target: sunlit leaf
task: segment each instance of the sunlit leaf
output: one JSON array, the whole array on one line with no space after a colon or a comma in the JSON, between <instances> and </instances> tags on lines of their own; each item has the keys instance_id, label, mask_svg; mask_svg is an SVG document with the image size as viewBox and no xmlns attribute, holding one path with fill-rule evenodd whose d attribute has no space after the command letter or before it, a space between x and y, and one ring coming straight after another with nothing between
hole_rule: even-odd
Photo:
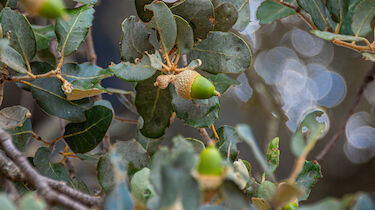
<instances>
[{"instance_id":1,"label":"sunlit leaf","mask_svg":"<svg viewBox=\"0 0 375 210\"><path fill-rule=\"evenodd\" d=\"M16 206L13 203L8 197L5 193L1 193L0 196L0 206L5 209L10 210L16 210Z\"/></svg>"},{"instance_id":2,"label":"sunlit leaf","mask_svg":"<svg viewBox=\"0 0 375 210\"><path fill-rule=\"evenodd\" d=\"M362 53L363 58L366 60L373 62L375 62L375 55L370 53Z\"/></svg>"},{"instance_id":3,"label":"sunlit leaf","mask_svg":"<svg viewBox=\"0 0 375 210\"><path fill-rule=\"evenodd\" d=\"M207 38L196 45L191 51L188 57L190 60L201 59L202 65L198 68L201 70L216 74L219 73L239 73L245 70L250 67L252 60L251 50L244 40L232 33L226 32L210 32Z\"/></svg>"}]
</instances>

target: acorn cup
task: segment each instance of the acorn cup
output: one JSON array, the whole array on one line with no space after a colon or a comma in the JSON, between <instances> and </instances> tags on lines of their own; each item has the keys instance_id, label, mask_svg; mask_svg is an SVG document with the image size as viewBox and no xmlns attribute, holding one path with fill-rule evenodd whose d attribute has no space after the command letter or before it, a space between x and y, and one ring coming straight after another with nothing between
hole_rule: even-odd
<instances>
[{"instance_id":1,"label":"acorn cup","mask_svg":"<svg viewBox=\"0 0 375 210\"><path fill-rule=\"evenodd\" d=\"M176 75L175 79L172 82L174 85L176 89L177 94L183 98L186 99L207 99L213 96L220 96L219 92L215 90L215 86L207 79L199 74L198 72L191 70L186 70Z\"/></svg>"},{"instance_id":2,"label":"acorn cup","mask_svg":"<svg viewBox=\"0 0 375 210\"><path fill-rule=\"evenodd\" d=\"M21 0L23 7L26 11L32 15L38 16L55 19L58 18L63 17L65 14L65 6L63 1L61 0Z\"/></svg>"}]
</instances>

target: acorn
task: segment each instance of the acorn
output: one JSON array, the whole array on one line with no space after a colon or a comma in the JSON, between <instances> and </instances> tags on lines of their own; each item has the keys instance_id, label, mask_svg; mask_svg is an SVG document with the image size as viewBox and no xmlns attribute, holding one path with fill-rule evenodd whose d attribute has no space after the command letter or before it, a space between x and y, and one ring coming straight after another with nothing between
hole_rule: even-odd
<instances>
[{"instance_id":1,"label":"acorn","mask_svg":"<svg viewBox=\"0 0 375 210\"><path fill-rule=\"evenodd\" d=\"M36 15L48 18L52 18L54 19L62 17L65 13L65 6L63 1L61 0L22 0L21 2L25 10L32 15Z\"/></svg>"},{"instance_id":2,"label":"acorn","mask_svg":"<svg viewBox=\"0 0 375 210\"><path fill-rule=\"evenodd\" d=\"M222 162L223 160L220 153L216 148L215 146L209 146L201 152L199 160L198 169L197 169L199 174L206 175L212 175L219 176L221 175L223 171L223 167Z\"/></svg>"},{"instance_id":3,"label":"acorn","mask_svg":"<svg viewBox=\"0 0 375 210\"><path fill-rule=\"evenodd\" d=\"M298 208L298 204L297 203L293 201L294 202L290 202L281 208L283 209L281 210L296 210Z\"/></svg>"},{"instance_id":4,"label":"acorn","mask_svg":"<svg viewBox=\"0 0 375 210\"><path fill-rule=\"evenodd\" d=\"M176 75L176 76L172 83L173 83L176 89L177 94L183 98L186 99L207 99L213 96L220 96L219 92L215 90L215 86L207 79L199 74L198 72L191 70L186 70L182 72Z\"/></svg>"}]
</instances>

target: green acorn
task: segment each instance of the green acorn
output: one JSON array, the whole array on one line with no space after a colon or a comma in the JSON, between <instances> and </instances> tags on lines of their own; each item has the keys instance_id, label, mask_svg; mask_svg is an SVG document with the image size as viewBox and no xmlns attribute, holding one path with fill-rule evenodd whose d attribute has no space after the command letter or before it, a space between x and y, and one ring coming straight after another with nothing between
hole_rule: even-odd
<instances>
[{"instance_id":1,"label":"green acorn","mask_svg":"<svg viewBox=\"0 0 375 210\"><path fill-rule=\"evenodd\" d=\"M62 17L65 13L65 6L63 1L61 0L21 0L22 4L25 10L32 15L36 15L48 18L52 18L54 19Z\"/></svg>"},{"instance_id":2,"label":"green acorn","mask_svg":"<svg viewBox=\"0 0 375 210\"><path fill-rule=\"evenodd\" d=\"M296 210L298 206L299 205L295 202L291 202L282 207L282 210Z\"/></svg>"},{"instance_id":3,"label":"green acorn","mask_svg":"<svg viewBox=\"0 0 375 210\"><path fill-rule=\"evenodd\" d=\"M198 173L202 175L206 175L219 176L223 173L223 169L222 160L223 162L220 152L214 147L216 146L210 146L208 147L202 151L200 155L198 167Z\"/></svg>"},{"instance_id":4,"label":"green acorn","mask_svg":"<svg viewBox=\"0 0 375 210\"><path fill-rule=\"evenodd\" d=\"M199 74L198 72L191 70L185 70L177 75L172 83L173 83L176 89L177 94L183 98L186 99L207 99L213 96L220 96L220 93L215 90L215 86L207 79Z\"/></svg>"}]
</instances>

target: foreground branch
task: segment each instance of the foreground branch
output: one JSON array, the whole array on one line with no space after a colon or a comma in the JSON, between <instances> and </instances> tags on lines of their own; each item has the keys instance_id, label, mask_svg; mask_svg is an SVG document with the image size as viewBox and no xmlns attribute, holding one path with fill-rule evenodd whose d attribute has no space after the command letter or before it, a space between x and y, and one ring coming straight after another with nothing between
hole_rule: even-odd
<instances>
[{"instance_id":1,"label":"foreground branch","mask_svg":"<svg viewBox=\"0 0 375 210\"><path fill-rule=\"evenodd\" d=\"M353 115L360 102L361 99L368 84L374 80L375 70L375 65L374 63L372 67L370 70L366 75L361 86L360 87L357 93L353 104L349 110L347 115L345 119L342 123L340 127L336 132L329 142L324 148L316 157L315 159L319 162L321 162L327 154L334 146L338 140L341 135L345 130L346 125L351 116Z\"/></svg>"},{"instance_id":2,"label":"foreground branch","mask_svg":"<svg viewBox=\"0 0 375 210\"><path fill-rule=\"evenodd\" d=\"M82 196L83 194L71 188L66 186L64 187L60 184L56 184L56 186L59 186L59 191L63 191L69 189L72 191L69 193L75 192L75 194L71 194L69 197L64 194L58 193L50 187L50 185L55 186L54 184L56 181L52 180L52 181L45 177L40 175L30 164L27 160L16 148L12 142L10 135L6 133L3 129L0 129L0 145L6 154L15 164L19 169L19 170L24 176L25 181L26 181L35 187L37 191L49 204L54 205L56 204L61 205L69 209L80 210L88 209L88 206L74 200L70 197L78 198L73 196ZM86 201L86 196L83 200Z\"/></svg>"}]
</instances>

